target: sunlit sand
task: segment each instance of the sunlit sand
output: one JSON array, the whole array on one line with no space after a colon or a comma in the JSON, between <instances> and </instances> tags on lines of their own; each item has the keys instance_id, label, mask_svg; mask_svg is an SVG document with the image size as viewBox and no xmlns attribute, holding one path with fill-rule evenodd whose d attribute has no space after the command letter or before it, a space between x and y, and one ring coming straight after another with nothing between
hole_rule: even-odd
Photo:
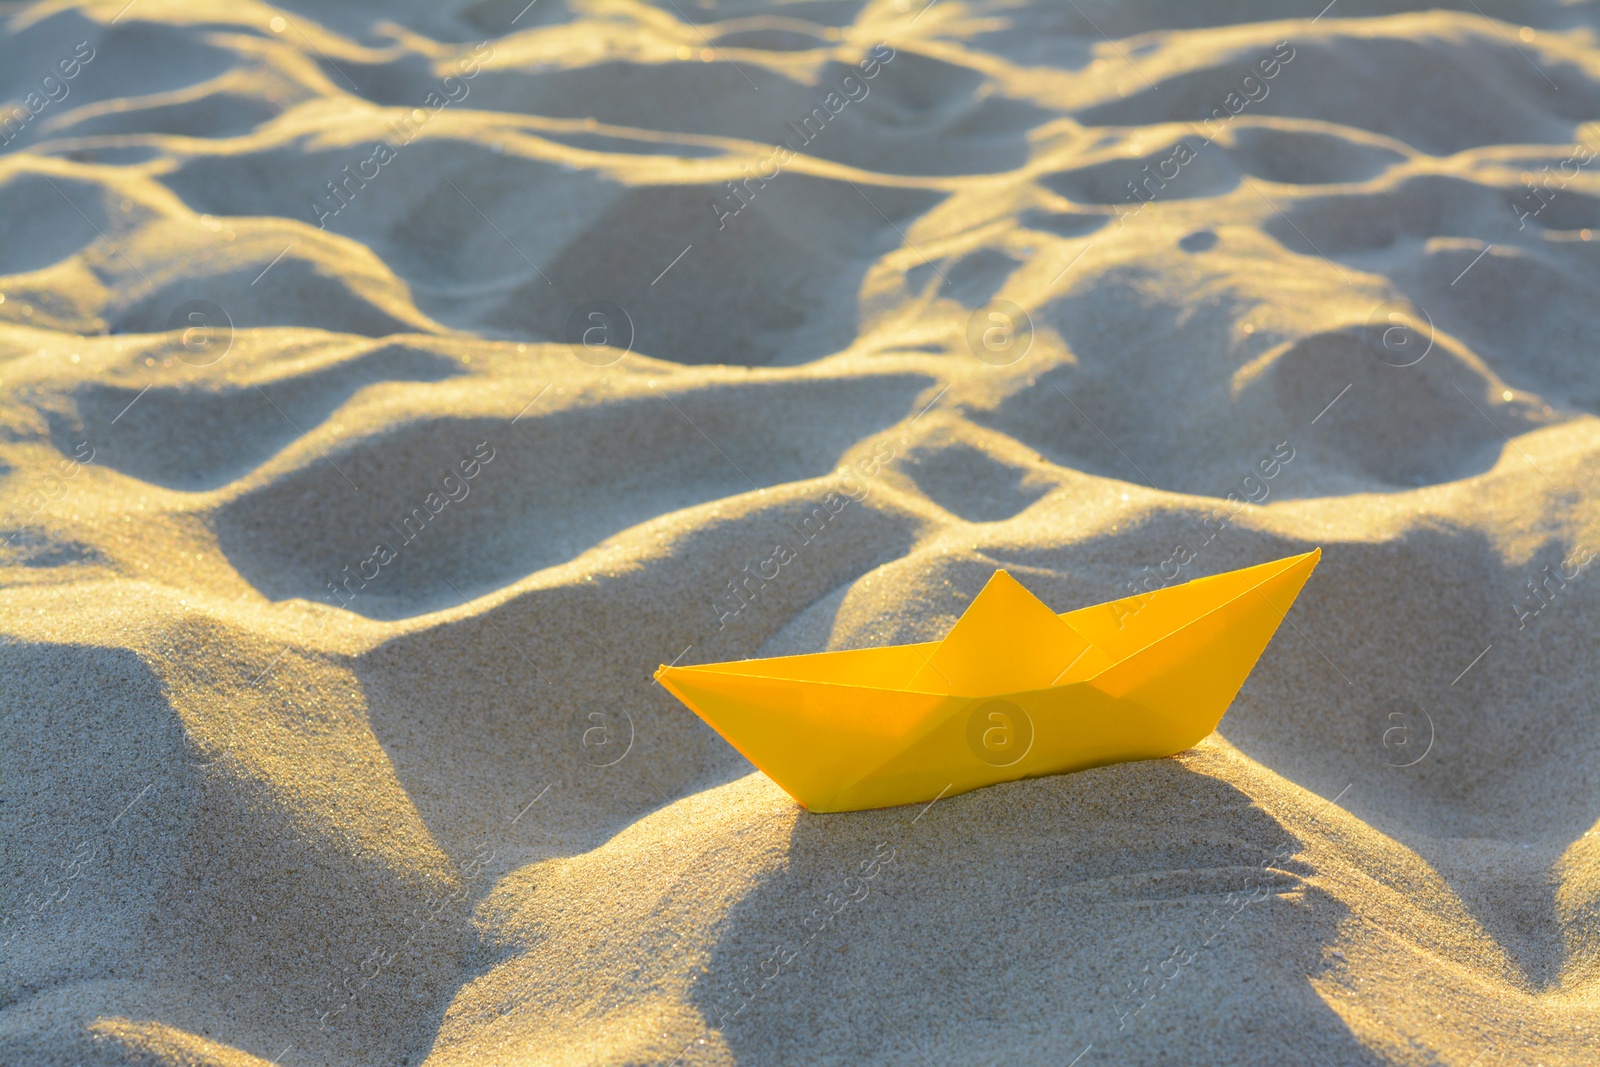
<instances>
[{"instance_id":1,"label":"sunlit sand","mask_svg":"<svg viewBox=\"0 0 1600 1067\"><path fill-rule=\"evenodd\" d=\"M0 1064L1015 1064L1594 1064L1600 1041L1600 738L1597 708L1600 226L1600 59L1593 13L1577 4L1174 3L460 0L320 5L115 0L0 6L0 839ZM1321 548L1322 560L1214 732L1177 755L987 786L882 810L810 814L651 678L656 669L938 641L1000 568L1053 608L1146 601L1164 589Z\"/></svg>"}]
</instances>

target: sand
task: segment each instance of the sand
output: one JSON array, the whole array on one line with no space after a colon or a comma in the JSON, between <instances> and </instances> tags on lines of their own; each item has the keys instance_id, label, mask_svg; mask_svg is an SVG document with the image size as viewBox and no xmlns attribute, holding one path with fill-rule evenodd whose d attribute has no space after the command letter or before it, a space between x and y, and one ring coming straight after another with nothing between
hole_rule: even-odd
<instances>
[{"instance_id":1,"label":"sand","mask_svg":"<svg viewBox=\"0 0 1600 1067\"><path fill-rule=\"evenodd\" d=\"M495 0L333 5L110 0L3 5L0 47L0 681L0 1063L21 1065L752 1064L1594 1064L1600 1047L1599 366L1592 337L1600 263L1600 23L1584 4L1157 3ZM810 816L650 680L654 667L938 638L1000 565L1059 611L1319 547L1324 560L1215 734L1178 757L997 786L922 807ZM751 599L731 592L783 543L793 554Z\"/></svg>"}]
</instances>

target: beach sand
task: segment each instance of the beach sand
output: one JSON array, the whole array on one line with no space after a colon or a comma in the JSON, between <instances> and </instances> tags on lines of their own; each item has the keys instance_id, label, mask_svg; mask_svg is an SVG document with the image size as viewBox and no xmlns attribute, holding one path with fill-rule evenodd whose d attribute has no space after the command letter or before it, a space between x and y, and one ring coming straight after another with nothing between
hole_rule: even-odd
<instances>
[{"instance_id":1,"label":"beach sand","mask_svg":"<svg viewBox=\"0 0 1600 1067\"><path fill-rule=\"evenodd\" d=\"M114 0L3 5L0 16L0 627L0 1064L758 1064L1594 1064L1600 1047L1599 368L1593 337L1600 273L1600 21L1589 4L1206 3L509 0L334 4ZM998 566L1060 611L1321 547L1324 559L1215 734L1179 756L997 786L917 807L811 816L650 679L655 667L939 638Z\"/></svg>"}]
</instances>

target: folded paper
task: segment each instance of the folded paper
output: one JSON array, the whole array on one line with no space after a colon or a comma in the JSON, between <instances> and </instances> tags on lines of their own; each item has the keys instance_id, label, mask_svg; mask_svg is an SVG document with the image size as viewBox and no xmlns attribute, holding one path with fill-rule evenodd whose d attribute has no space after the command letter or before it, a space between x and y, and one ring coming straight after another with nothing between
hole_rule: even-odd
<instances>
[{"instance_id":1,"label":"folded paper","mask_svg":"<svg viewBox=\"0 0 1600 1067\"><path fill-rule=\"evenodd\" d=\"M1174 754L1191 747L1214 730L1321 556L1315 551L1057 615L1002 569L996 572L942 641L683 667L660 666L656 679L803 806L815 812L836 812L923 802L1006 781Z\"/></svg>"}]
</instances>

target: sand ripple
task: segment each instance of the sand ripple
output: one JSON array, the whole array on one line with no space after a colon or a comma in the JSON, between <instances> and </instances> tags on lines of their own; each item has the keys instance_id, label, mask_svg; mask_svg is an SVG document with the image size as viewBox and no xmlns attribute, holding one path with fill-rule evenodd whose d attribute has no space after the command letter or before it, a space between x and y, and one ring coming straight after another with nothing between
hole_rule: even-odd
<instances>
[{"instance_id":1,"label":"sand ripple","mask_svg":"<svg viewBox=\"0 0 1600 1067\"><path fill-rule=\"evenodd\" d=\"M1339 5L911 2L235 5L107 2L7 6L0 55L0 401L0 612L3 712L0 1063L898 1063L1591 1063L1600 1037L1600 849L1596 664L1600 372L1591 337L1600 276L1600 53L1582 5ZM1180 757L998 787L916 809L809 817L649 680L655 666L938 637L998 565L1063 609L1322 545L1325 561L1215 736Z\"/></svg>"}]
</instances>

